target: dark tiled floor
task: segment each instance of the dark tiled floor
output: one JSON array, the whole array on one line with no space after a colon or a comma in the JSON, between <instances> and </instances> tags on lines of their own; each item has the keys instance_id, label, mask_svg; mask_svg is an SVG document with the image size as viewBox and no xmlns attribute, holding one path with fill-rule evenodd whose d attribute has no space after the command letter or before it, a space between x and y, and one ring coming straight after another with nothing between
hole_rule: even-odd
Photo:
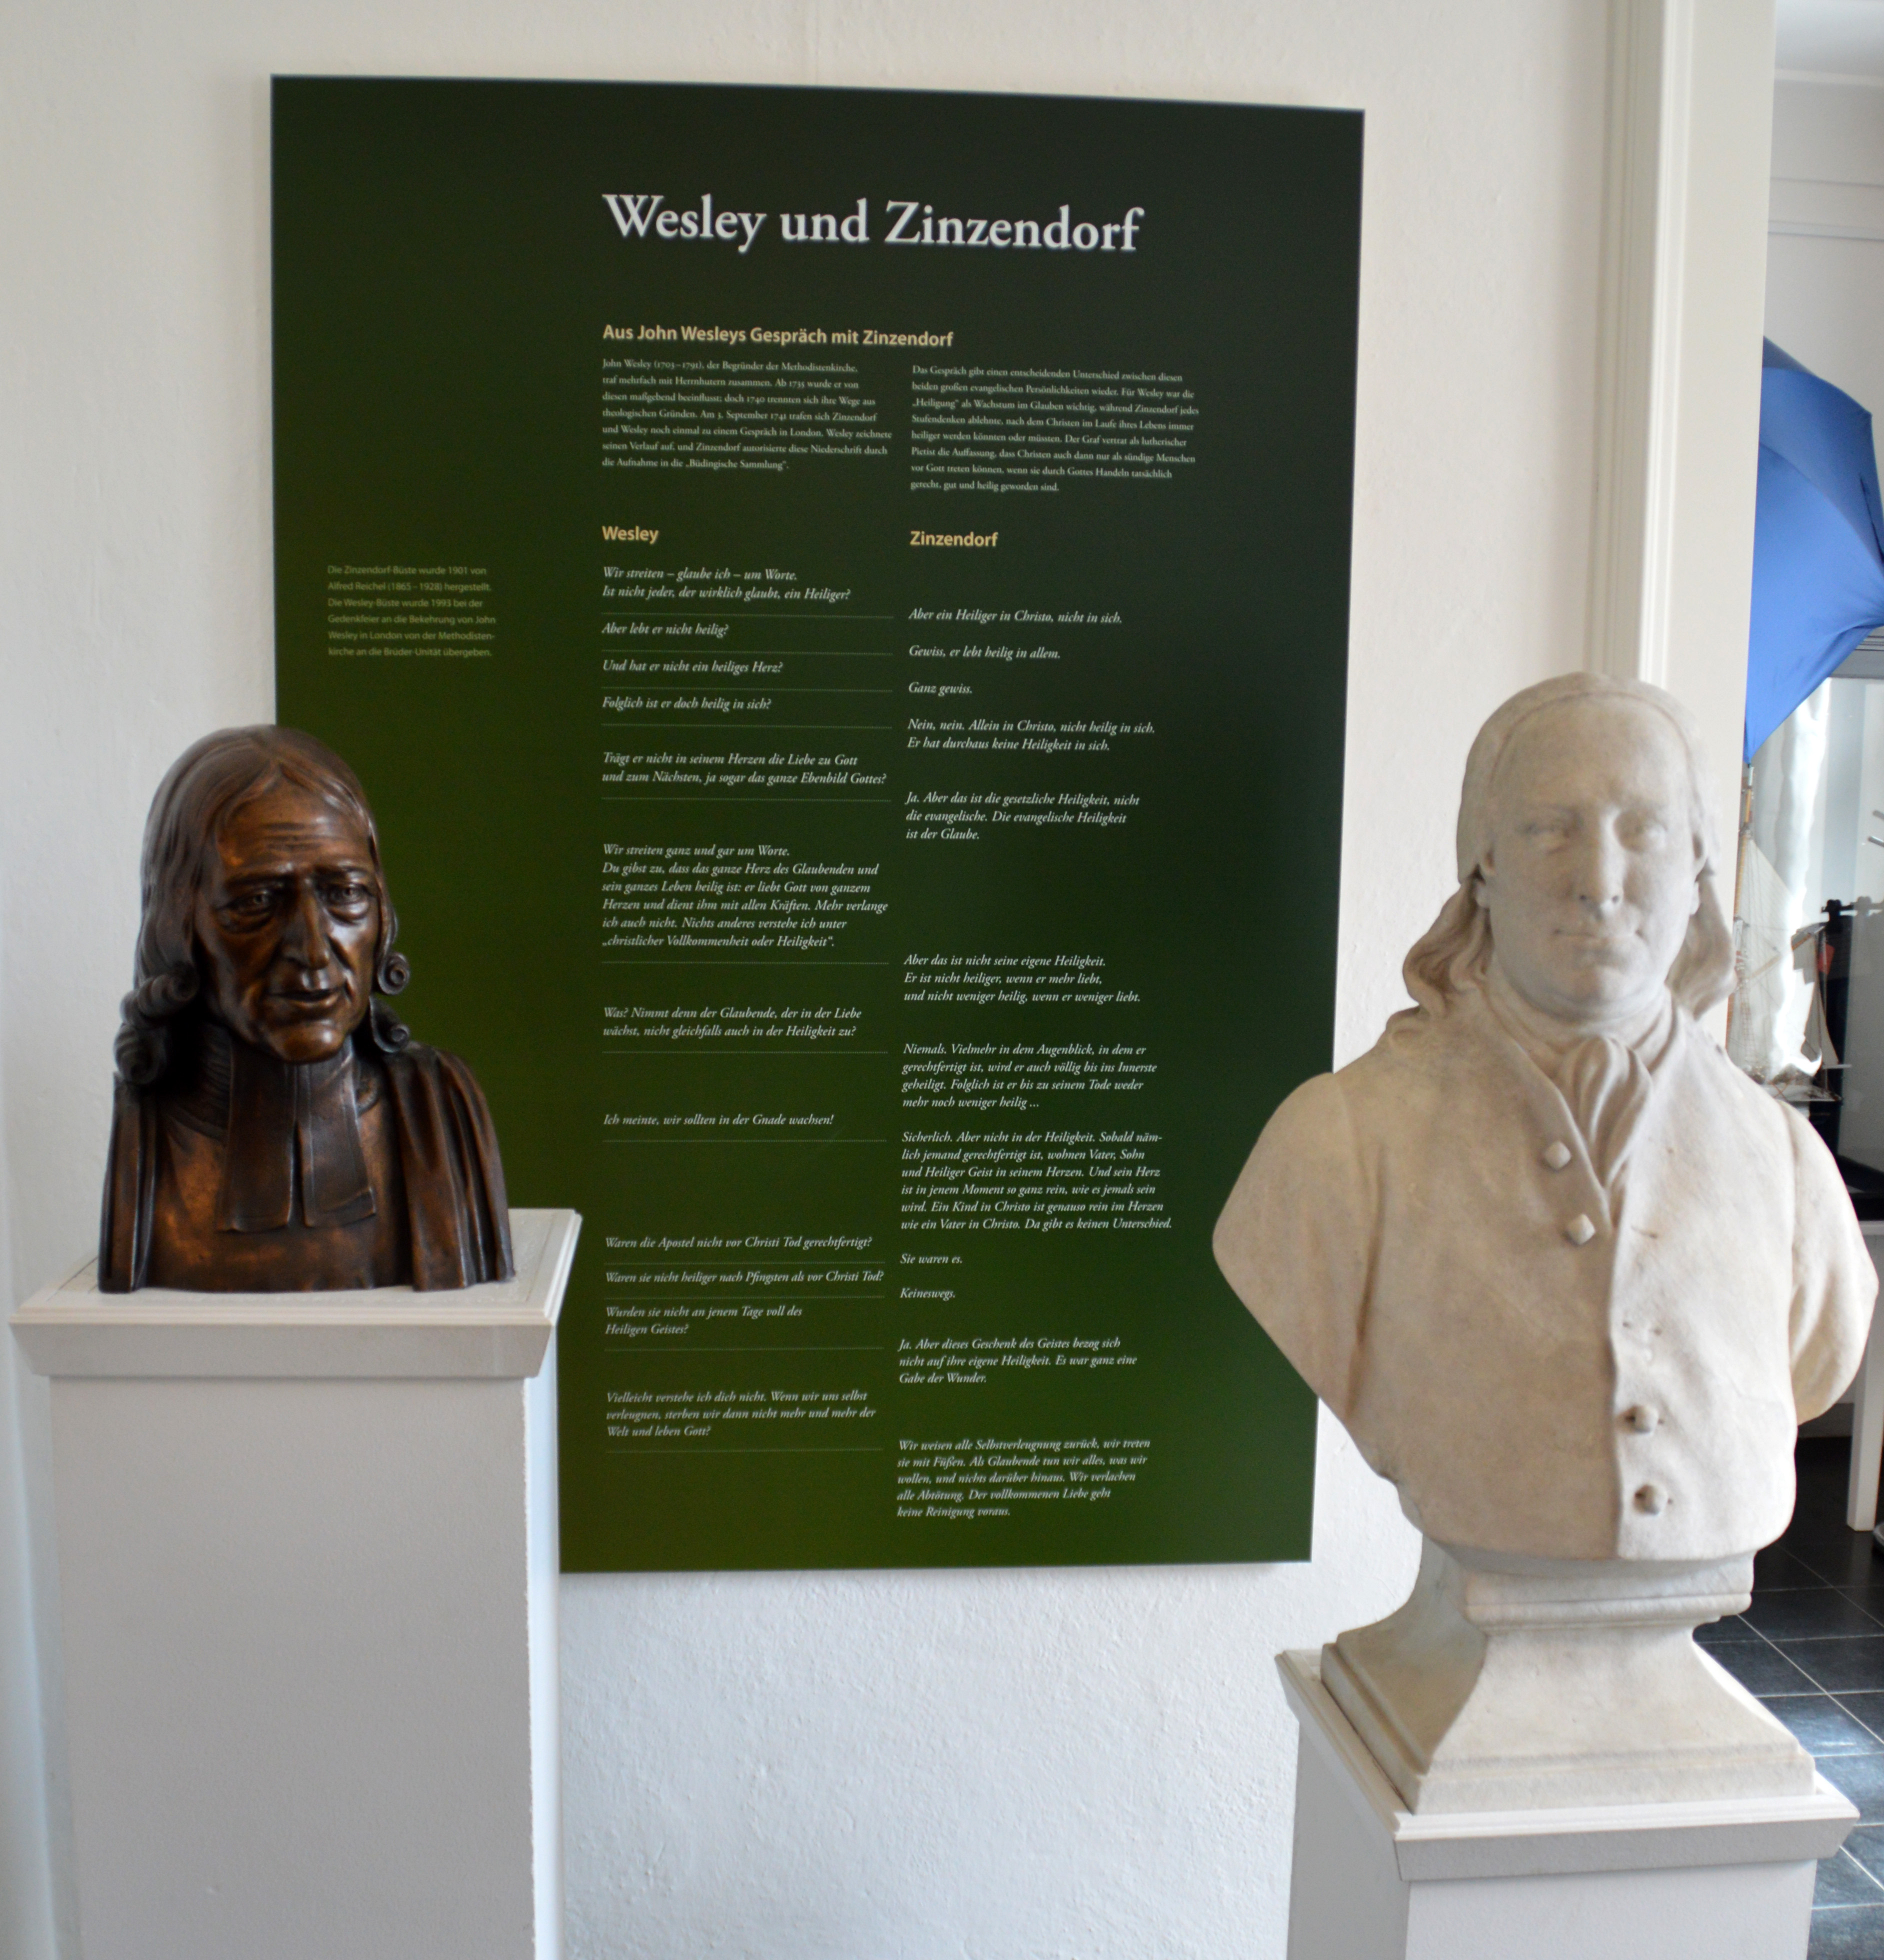
<instances>
[{"instance_id":1,"label":"dark tiled floor","mask_svg":"<svg viewBox=\"0 0 1884 1960\"><path fill-rule=\"evenodd\" d=\"M1843 1523L1848 1446L1842 1439L1816 1439L1799 1445L1799 1499L1793 1524L1780 1542L1757 1556L1754 1602L1744 1617L1700 1630L1698 1637L1719 1662L1745 1685L1812 1752L1821 1772L1857 1805L1863 1820L1838 1856L1820 1863L1808 1960L1884 1960L1884 1552Z\"/></svg>"}]
</instances>

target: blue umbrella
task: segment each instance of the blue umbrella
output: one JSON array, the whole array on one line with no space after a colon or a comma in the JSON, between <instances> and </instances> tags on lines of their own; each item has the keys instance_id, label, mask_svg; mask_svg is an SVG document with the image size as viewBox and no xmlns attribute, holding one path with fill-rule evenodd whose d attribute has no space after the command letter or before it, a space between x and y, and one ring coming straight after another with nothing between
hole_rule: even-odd
<instances>
[{"instance_id":1,"label":"blue umbrella","mask_svg":"<svg viewBox=\"0 0 1884 1960\"><path fill-rule=\"evenodd\" d=\"M1884 619L1884 522L1870 413L1852 398L1809 371L1770 341L1765 342L1745 743L1746 759Z\"/></svg>"}]
</instances>

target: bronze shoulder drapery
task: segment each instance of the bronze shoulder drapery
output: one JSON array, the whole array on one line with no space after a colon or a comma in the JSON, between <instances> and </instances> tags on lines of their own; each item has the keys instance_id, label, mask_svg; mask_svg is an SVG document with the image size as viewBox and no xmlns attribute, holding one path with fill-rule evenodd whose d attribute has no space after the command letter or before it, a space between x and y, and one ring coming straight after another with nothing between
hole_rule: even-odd
<instances>
[{"instance_id":1,"label":"bronze shoulder drapery","mask_svg":"<svg viewBox=\"0 0 1884 1960\"><path fill-rule=\"evenodd\" d=\"M456 1056L416 1044L377 1061L398 1166L393 1191L398 1215L387 1222L399 1238L403 1276L418 1290L447 1290L511 1277L514 1271L501 1162L486 1102L470 1071ZM167 1281L161 1258L153 1273L152 1249L163 1182L173 1169L178 1123L174 1099L141 1091L122 1080L117 1083L101 1224L98 1283L102 1291L123 1292ZM221 1189L253 1186L253 1163L230 1159ZM304 1264L298 1290L318 1288L330 1277L314 1259ZM243 1274L228 1281L193 1276L186 1282L206 1290L243 1290ZM307 1230L301 1218L256 1220L259 1233Z\"/></svg>"}]
</instances>

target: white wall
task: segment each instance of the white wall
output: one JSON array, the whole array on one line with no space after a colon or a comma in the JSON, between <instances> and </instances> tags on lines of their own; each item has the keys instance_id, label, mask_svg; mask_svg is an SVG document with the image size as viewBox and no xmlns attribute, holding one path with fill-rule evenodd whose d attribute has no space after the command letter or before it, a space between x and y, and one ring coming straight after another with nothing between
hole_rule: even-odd
<instances>
[{"instance_id":1,"label":"white wall","mask_svg":"<svg viewBox=\"0 0 1884 1960\"><path fill-rule=\"evenodd\" d=\"M94 1229L116 997L128 981L138 829L162 767L205 728L270 712L266 83L270 71L471 73L987 88L1360 106L1368 115L1353 645L1338 1049L1354 1055L1399 1002L1398 963L1447 889L1456 784L1471 732L1507 692L1582 660L1588 569L1605 11L1590 0L565 0L11 2L0 10L0 1213L5 1285L17 1299L86 1249ZM1269 1656L1387 1609L1411 1577L1412 1536L1338 1431L1324 1425L1313 1567L572 1580L565 1583L568 1890L575 1955L625 1956L1280 1956L1294 1741ZM31 1499L40 1675L58 1758L40 1405L0 1362L0 1952L40 1960L59 1886L47 1880L41 1781L21 1739L34 1683L11 1473L23 1459Z\"/></svg>"},{"instance_id":2,"label":"white wall","mask_svg":"<svg viewBox=\"0 0 1884 1960\"><path fill-rule=\"evenodd\" d=\"M1767 278L1767 334L1788 352L1879 415L1884 415L1884 81L1866 78L1840 81L1782 75L1775 88L1772 169L1773 188Z\"/></svg>"}]
</instances>

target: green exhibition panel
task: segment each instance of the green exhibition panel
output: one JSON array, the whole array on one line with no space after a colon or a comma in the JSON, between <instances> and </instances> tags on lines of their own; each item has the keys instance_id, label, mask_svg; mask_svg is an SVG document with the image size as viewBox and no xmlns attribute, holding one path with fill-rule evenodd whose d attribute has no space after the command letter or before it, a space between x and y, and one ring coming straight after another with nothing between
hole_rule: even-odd
<instances>
[{"instance_id":1,"label":"green exhibition panel","mask_svg":"<svg viewBox=\"0 0 1884 1960\"><path fill-rule=\"evenodd\" d=\"M823 90L287 78L275 82L272 131L278 714L345 754L373 797L414 980L400 1007L420 1036L471 1059L491 1099L514 1204L578 1208L586 1221L560 1340L563 1563L571 1570L1071 1564L1300 1559L1310 1547L1314 1404L1214 1268L1210 1230L1258 1129L1286 1093L1331 1061L1344 719L1362 125L1348 112Z\"/></svg>"}]
</instances>

